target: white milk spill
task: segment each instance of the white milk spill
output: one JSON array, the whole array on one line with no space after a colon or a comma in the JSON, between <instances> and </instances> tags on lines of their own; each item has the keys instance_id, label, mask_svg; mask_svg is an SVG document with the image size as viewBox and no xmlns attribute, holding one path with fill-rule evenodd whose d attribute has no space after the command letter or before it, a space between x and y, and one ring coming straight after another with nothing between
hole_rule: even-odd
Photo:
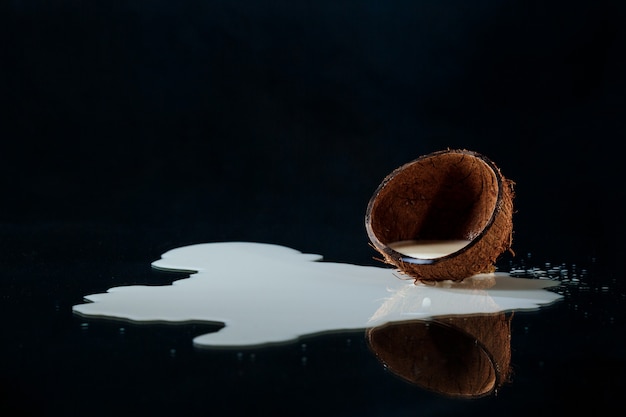
<instances>
[{"instance_id":1,"label":"white milk spill","mask_svg":"<svg viewBox=\"0 0 626 417\"><path fill-rule=\"evenodd\" d=\"M74 306L73 311L81 316L120 319L143 323L158 322L178 323L187 322L222 322L225 326L218 331L195 337L194 344L199 347L248 347L292 341L302 336L336 331L365 329L388 322L427 318L440 315L486 313L523 309L533 309L557 301L561 296L544 288L558 285L559 281L517 278L501 273L478 275L457 284L447 281L434 285L414 284L413 280L389 268L322 262L320 255L307 254L279 245L241 242L227 242L191 245L169 251L152 264L154 268L190 272L190 277L162 286L137 285L110 288L106 293L85 296L87 303Z\"/></svg>"},{"instance_id":2,"label":"white milk spill","mask_svg":"<svg viewBox=\"0 0 626 417\"><path fill-rule=\"evenodd\" d=\"M411 257L421 259L432 259L442 257L453 253L461 249L469 244L470 240L407 240L392 243L388 245L390 248L398 252Z\"/></svg>"}]
</instances>

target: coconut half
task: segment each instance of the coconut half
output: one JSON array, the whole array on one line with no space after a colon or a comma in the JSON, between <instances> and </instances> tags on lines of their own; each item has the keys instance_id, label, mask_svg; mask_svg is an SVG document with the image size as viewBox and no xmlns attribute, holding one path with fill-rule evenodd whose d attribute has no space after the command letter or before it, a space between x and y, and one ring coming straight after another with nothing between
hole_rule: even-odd
<instances>
[{"instance_id":1,"label":"coconut half","mask_svg":"<svg viewBox=\"0 0 626 417\"><path fill-rule=\"evenodd\" d=\"M485 156L469 150L452 150L448 149L423 156L396 169L387 176L378 187L369 202L365 218L366 230L372 246L383 256L383 261L396 267L402 272L420 281L461 280L480 273L486 273L495 271L495 262L504 251L511 250L513 226L512 220L514 191L514 182L505 178L495 164Z\"/></svg>"}]
</instances>

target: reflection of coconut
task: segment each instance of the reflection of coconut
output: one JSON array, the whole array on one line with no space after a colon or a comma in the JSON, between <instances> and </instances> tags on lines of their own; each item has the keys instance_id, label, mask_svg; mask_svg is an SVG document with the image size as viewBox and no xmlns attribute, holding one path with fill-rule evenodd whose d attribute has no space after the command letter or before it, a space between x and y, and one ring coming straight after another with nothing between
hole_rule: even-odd
<instances>
[{"instance_id":1,"label":"reflection of coconut","mask_svg":"<svg viewBox=\"0 0 626 417\"><path fill-rule=\"evenodd\" d=\"M370 347L377 357L391 371L409 382L424 388L447 396L468 398L485 396L496 391L503 383L507 382L510 374L510 324L512 316L501 313L496 315L458 316L437 319L432 321L412 321L388 324L367 330L367 336Z\"/></svg>"},{"instance_id":2,"label":"reflection of coconut","mask_svg":"<svg viewBox=\"0 0 626 417\"><path fill-rule=\"evenodd\" d=\"M423 156L396 169L382 181L368 205L366 215L366 227L369 238L375 249L383 255L384 261L397 267L405 273L419 280L450 280L459 281L475 274L494 271L494 263L503 252L510 249L512 240L513 182L504 178L494 163L484 156L468 150L446 150ZM390 248L398 242L411 241L453 241L457 242L467 240L466 245L455 251L435 258L410 256Z\"/></svg>"}]
</instances>

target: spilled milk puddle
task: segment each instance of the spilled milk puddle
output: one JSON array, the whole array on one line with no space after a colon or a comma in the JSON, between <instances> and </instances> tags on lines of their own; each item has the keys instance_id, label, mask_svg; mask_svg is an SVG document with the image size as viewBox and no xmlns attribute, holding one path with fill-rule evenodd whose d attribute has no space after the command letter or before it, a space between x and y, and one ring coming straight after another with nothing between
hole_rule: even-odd
<instances>
[{"instance_id":1,"label":"spilled milk puddle","mask_svg":"<svg viewBox=\"0 0 626 417\"><path fill-rule=\"evenodd\" d=\"M368 346L382 366L406 382L448 397L475 398L497 393L499 388L509 381L511 358L511 321L515 310L535 310L564 298L555 291L563 280L526 278L504 273L480 274L456 283L445 281L434 284L418 284L390 268L323 262L320 255L304 253L278 245L243 242L224 242L192 245L169 251L151 265L156 269L189 273L189 277L175 281L170 285L149 286L137 285L114 287L104 293L85 296L86 303L73 306L73 313L84 317L121 320L147 324L176 323L183 326L193 323L207 323L207 333L190 337L197 348L228 348L247 349L292 342L305 337L322 333L364 331ZM519 269L516 274L529 272Z\"/></svg>"},{"instance_id":2,"label":"spilled milk puddle","mask_svg":"<svg viewBox=\"0 0 626 417\"><path fill-rule=\"evenodd\" d=\"M558 280L517 278L505 273L482 274L466 279L462 283L442 282L433 285L417 284L389 268L365 266L320 261L323 256L303 253L290 248L271 244L241 242L225 242L193 245L170 250L152 264L153 268L175 271L189 271L189 277L161 286L132 285L111 288L105 293L85 296L86 303L73 306L73 313L85 317L127 320L138 323L177 323L202 322L224 324L219 330L193 337L194 346L207 348L254 347L293 341L304 336L324 333L367 329L371 340L380 340L380 333L376 336L375 329L386 328L385 332L394 331L391 325L411 322L419 326L444 323L446 329L458 329L457 316L484 315L491 318L510 311L535 309L558 301L562 296L546 289L560 285ZM464 331L478 338L477 330Z\"/></svg>"}]
</instances>

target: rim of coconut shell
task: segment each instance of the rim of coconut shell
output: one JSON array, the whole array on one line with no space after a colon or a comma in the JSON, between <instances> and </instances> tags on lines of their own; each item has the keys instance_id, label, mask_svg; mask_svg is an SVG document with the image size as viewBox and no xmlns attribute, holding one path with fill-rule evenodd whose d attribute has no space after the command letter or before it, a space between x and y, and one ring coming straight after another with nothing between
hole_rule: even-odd
<instances>
[{"instance_id":1,"label":"rim of coconut shell","mask_svg":"<svg viewBox=\"0 0 626 417\"><path fill-rule=\"evenodd\" d=\"M499 168L491 159L480 153L465 149L446 149L421 156L396 168L386 176L376 189L368 203L365 219L366 230L372 246L385 257L385 262L398 266L398 262L417 265L434 265L454 258L470 249L483 239L491 228L499 213L503 198L505 177L501 173ZM396 251L378 238L372 225L372 215L373 209L382 190L386 187L400 174L412 166L425 160L455 154L476 158L488 167L496 181L497 187L496 197L492 205L488 220L477 234L468 239L468 243L461 248L446 255L434 258L418 258ZM414 277L418 279L430 280L429 278ZM393 263L390 259L398 261ZM457 277L462 279L467 277Z\"/></svg>"}]
</instances>

